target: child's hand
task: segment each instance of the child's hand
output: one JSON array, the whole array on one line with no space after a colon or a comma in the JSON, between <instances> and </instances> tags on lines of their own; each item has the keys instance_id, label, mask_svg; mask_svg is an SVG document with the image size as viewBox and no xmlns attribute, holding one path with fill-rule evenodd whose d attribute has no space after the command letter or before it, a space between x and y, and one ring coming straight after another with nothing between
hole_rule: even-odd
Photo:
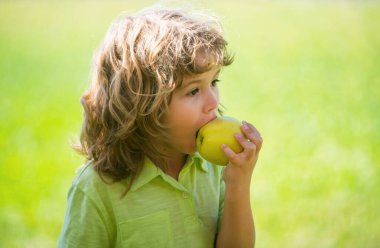
<instances>
[{"instance_id":1,"label":"child's hand","mask_svg":"<svg viewBox=\"0 0 380 248\"><path fill-rule=\"evenodd\" d=\"M222 148L229 160L229 162L224 170L225 192L223 217L221 227L217 239L217 247L254 247L255 239L255 231L250 199L250 187L251 177L263 142L259 133L255 127L247 122L243 122L242 128L244 136L240 134L235 135L237 140L243 148L243 152L236 153L224 144Z\"/></svg>"},{"instance_id":2,"label":"child's hand","mask_svg":"<svg viewBox=\"0 0 380 248\"><path fill-rule=\"evenodd\" d=\"M260 134L255 127L251 124L243 121L242 128L245 137L240 134L236 134L235 136L237 140L243 148L243 151L240 153L236 153L227 146L222 144L222 148L229 160L229 162L224 172L224 180L227 187L236 187L242 189L249 189L251 180L252 173L256 164L263 140Z\"/></svg>"}]
</instances>

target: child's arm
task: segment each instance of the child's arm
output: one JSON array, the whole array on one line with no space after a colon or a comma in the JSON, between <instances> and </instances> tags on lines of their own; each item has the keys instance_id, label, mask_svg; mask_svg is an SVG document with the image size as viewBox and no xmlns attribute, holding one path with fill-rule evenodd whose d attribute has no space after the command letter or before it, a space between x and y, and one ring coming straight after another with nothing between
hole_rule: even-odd
<instances>
[{"instance_id":1,"label":"child's arm","mask_svg":"<svg viewBox=\"0 0 380 248\"><path fill-rule=\"evenodd\" d=\"M64 223L58 243L58 248L80 248L84 247L89 248L101 248L113 246L110 239L110 229L106 228L107 224L105 218L107 218L105 211L95 204L93 200L78 187L76 185L72 185L69 190L67 208Z\"/></svg>"},{"instance_id":2,"label":"child's arm","mask_svg":"<svg viewBox=\"0 0 380 248\"><path fill-rule=\"evenodd\" d=\"M243 122L243 130L244 134L249 140L249 141L240 135L235 136L244 149L243 152L236 154L228 146L222 146L222 148L229 159L229 163L225 169L224 174L224 179L226 187L225 191L224 208L224 213L220 230L217 237L216 243L216 247L231 247L235 248L242 247L254 247L255 241L255 230L252 212L250 202L250 186L252 173L258 158L262 143L262 139L259 133L253 125Z\"/></svg>"}]
</instances>

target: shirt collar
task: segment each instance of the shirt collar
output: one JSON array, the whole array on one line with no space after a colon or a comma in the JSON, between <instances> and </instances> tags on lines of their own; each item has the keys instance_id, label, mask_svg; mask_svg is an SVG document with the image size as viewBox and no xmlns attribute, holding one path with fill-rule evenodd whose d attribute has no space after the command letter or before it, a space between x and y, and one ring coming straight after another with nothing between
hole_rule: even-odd
<instances>
[{"instance_id":1,"label":"shirt collar","mask_svg":"<svg viewBox=\"0 0 380 248\"><path fill-rule=\"evenodd\" d=\"M206 160L203 159L198 152L188 157L188 159L186 163L193 163L204 172L208 172L208 168Z\"/></svg>"},{"instance_id":2,"label":"shirt collar","mask_svg":"<svg viewBox=\"0 0 380 248\"><path fill-rule=\"evenodd\" d=\"M138 189L148 183L155 178L163 173L159 168L155 166L151 160L149 158L145 157L142 170L140 172L132 183L131 187L131 191L134 191Z\"/></svg>"},{"instance_id":3,"label":"shirt collar","mask_svg":"<svg viewBox=\"0 0 380 248\"><path fill-rule=\"evenodd\" d=\"M154 165L154 164L149 158L145 157L142 170L141 171L137 176L133 182L131 186L131 191L135 191L139 189L141 187L148 183L155 178L159 176L165 176L163 171ZM208 168L207 163L199 154L200 153L196 153L192 155L189 155L185 164L184 167L190 166L194 165L201 170L206 173L208 172Z\"/></svg>"}]
</instances>

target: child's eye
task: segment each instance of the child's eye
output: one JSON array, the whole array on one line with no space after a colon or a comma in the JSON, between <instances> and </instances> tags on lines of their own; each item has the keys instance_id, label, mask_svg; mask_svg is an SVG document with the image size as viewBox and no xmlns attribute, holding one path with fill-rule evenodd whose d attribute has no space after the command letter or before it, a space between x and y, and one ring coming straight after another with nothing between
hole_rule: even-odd
<instances>
[{"instance_id":1,"label":"child's eye","mask_svg":"<svg viewBox=\"0 0 380 248\"><path fill-rule=\"evenodd\" d=\"M196 88L192 90L187 94L190 96L194 96L200 91L198 90L200 89Z\"/></svg>"},{"instance_id":2,"label":"child's eye","mask_svg":"<svg viewBox=\"0 0 380 248\"><path fill-rule=\"evenodd\" d=\"M216 87L219 81L220 83L220 80L218 79L214 80L213 80L211 84L213 87Z\"/></svg>"}]
</instances>

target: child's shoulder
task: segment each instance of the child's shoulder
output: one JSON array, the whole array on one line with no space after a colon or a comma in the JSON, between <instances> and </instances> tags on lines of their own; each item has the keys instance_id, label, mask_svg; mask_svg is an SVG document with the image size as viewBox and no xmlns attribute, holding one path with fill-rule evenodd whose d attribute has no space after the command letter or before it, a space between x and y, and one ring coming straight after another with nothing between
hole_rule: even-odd
<instances>
[{"instance_id":1,"label":"child's shoulder","mask_svg":"<svg viewBox=\"0 0 380 248\"><path fill-rule=\"evenodd\" d=\"M120 184L126 184L123 182L113 183L112 179L104 175L100 176L98 172L94 168L93 163L90 161L82 165L77 169L76 174L72 182L72 187L78 188L82 191L86 193L104 194L108 194L114 191L118 192L123 190Z\"/></svg>"},{"instance_id":2,"label":"child's shoulder","mask_svg":"<svg viewBox=\"0 0 380 248\"><path fill-rule=\"evenodd\" d=\"M88 161L82 165L77 169L76 174L73 180L72 184L78 186L84 186L88 184L92 184L97 183L99 182L100 178L98 174L94 169L91 161Z\"/></svg>"}]
</instances>

